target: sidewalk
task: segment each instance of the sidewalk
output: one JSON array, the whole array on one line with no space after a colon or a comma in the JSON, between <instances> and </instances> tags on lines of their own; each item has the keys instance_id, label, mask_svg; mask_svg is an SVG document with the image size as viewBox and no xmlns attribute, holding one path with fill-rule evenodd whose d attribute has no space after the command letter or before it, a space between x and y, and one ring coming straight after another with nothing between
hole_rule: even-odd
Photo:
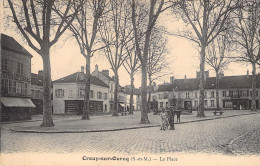
<instances>
[{"instance_id":1,"label":"sidewalk","mask_svg":"<svg viewBox=\"0 0 260 166\"><path fill-rule=\"evenodd\" d=\"M148 117L151 123L149 124L140 124L141 115L140 111L138 112L134 112L134 115L130 115L114 117L111 115L96 116L90 117L90 120L80 120L81 116L54 116L54 121L55 127L40 127L41 123L40 116L35 116L30 123L16 123L12 124L13 126L12 131L22 132L41 133L72 133L95 132L114 131L123 130L140 128L153 127L160 126L160 115L152 115L154 114L149 112ZM196 117L197 113L195 110L191 115L181 115L181 123L188 123L198 121L212 120L220 118L225 118L244 115L260 113L260 111L254 112L249 111L251 110L225 110L222 116L219 115L215 116L212 111L205 111L206 117L202 118ZM178 126L175 127L178 128Z\"/></svg>"}]
</instances>

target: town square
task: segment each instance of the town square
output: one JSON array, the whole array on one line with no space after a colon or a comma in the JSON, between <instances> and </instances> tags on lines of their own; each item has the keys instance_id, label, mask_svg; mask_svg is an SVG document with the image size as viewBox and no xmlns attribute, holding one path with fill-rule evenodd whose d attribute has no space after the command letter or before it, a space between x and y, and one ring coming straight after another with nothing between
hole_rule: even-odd
<instances>
[{"instance_id":1,"label":"town square","mask_svg":"<svg viewBox=\"0 0 260 166\"><path fill-rule=\"evenodd\" d=\"M1 50L1 108L1 154L0 165L201 165L259 165L260 142L260 3L256 0L203 0L199 1L181 0L64 0L2 0L1 5Z\"/></svg>"}]
</instances>

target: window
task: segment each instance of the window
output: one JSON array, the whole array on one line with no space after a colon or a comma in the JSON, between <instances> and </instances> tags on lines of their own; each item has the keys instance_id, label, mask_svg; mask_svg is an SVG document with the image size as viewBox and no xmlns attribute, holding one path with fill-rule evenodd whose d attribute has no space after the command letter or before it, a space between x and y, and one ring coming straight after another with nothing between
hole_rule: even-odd
<instances>
[{"instance_id":1,"label":"window","mask_svg":"<svg viewBox=\"0 0 260 166\"><path fill-rule=\"evenodd\" d=\"M208 106L208 104L207 100L204 100L204 105L207 106Z\"/></svg>"},{"instance_id":2,"label":"window","mask_svg":"<svg viewBox=\"0 0 260 166\"><path fill-rule=\"evenodd\" d=\"M69 97L72 97L72 90L70 88L69 93Z\"/></svg>"},{"instance_id":3,"label":"window","mask_svg":"<svg viewBox=\"0 0 260 166\"><path fill-rule=\"evenodd\" d=\"M153 101L157 101L157 96L155 95L152 96Z\"/></svg>"},{"instance_id":4,"label":"window","mask_svg":"<svg viewBox=\"0 0 260 166\"><path fill-rule=\"evenodd\" d=\"M16 92L19 94L23 93L22 92L22 83L18 82L16 84Z\"/></svg>"},{"instance_id":5,"label":"window","mask_svg":"<svg viewBox=\"0 0 260 166\"><path fill-rule=\"evenodd\" d=\"M19 62L18 61L17 68L17 73L19 74L23 74L24 73L23 68L23 63Z\"/></svg>"},{"instance_id":6,"label":"window","mask_svg":"<svg viewBox=\"0 0 260 166\"><path fill-rule=\"evenodd\" d=\"M163 106L163 102L160 102L160 108L164 107Z\"/></svg>"},{"instance_id":7,"label":"window","mask_svg":"<svg viewBox=\"0 0 260 166\"><path fill-rule=\"evenodd\" d=\"M8 93L8 80L6 79L2 79L1 86L2 92L7 93Z\"/></svg>"},{"instance_id":8,"label":"window","mask_svg":"<svg viewBox=\"0 0 260 166\"><path fill-rule=\"evenodd\" d=\"M98 99L102 99L102 92L97 92L97 97Z\"/></svg>"},{"instance_id":9,"label":"window","mask_svg":"<svg viewBox=\"0 0 260 166\"><path fill-rule=\"evenodd\" d=\"M195 98L198 98L197 95L199 93L195 92Z\"/></svg>"},{"instance_id":10,"label":"window","mask_svg":"<svg viewBox=\"0 0 260 166\"><path fill-rule=\"evenodd\" d=\"M207 98L207 92L205 92L204 95L205 98Z\"/></svg>"},{"instance_id":11,"label":"window","mask_svg":"<svg viewBox=\"0 0 260 166\"><path fill-rule=\"evenodd\" d=\"M56 89L55 92L55 97L60 98L64 97L64 90L62 89ZM37 94L37 96L38 96L38 95Z\"/></svg>"},{"instance_id":12,"label":"window","mask_svg":"<svg viewBox=\"0 0 260 166\"><path fill-rule=\"evenodd\" d=\"M104 100L107 100L107 93L104 93Z\"/></svg>"},{"instance_id":13,"label":"window","mask_svg":"<svg viewBox=\"0 0 260 166\"><path fill-rule=\"evenodd\" d=\"M24 83L24 94L27 95L28 93L28 84L26 83Z\"/></svg>"},{"instance_id":14,"label":"window","mask_svg":"<svg viewBox=\"0 0 260 166\"><path fill-rule=\"evenodd\" d=\"M229 91L229 97L233 97L233 91Z\"/></svg>"},{"instance_id":15,"label":"window","mask_svg":"<svg viewBox=\"0 0 260 166\"><path fill-rule=\"evenodd\" d=\"M12 84L13 92L13 93L17 93L16 88L16 81L13 81L13 86Z\"/></svg>"},{"instance_id":16,"label":"window","mask_svg":"<svg viewBox=\"0 0 260 166\"><path fill-rule=\"evenodd\" d=\"M214 107L215 105L215 101L213 100L211 100L211 107Z\"/></svg>"},{"instance_id":17,"label":"window","mask_svg":"<svg viewBox=\"0 0 260 166\"><path fill-rule=\"evenodd\" d=\"M91 89L90 91L90 98L93 99L94 95L93 91Z\"/></svg>"},{"instance_id":18,"label":"window","mask_svg":"<svg viewBox=\"0 0 260 166\"><path fill-rule=\"evenodd\" d=\"M12 88L13 84L12 86L12 80L9 80L8 89L8 93L12 93Z\"/></svg>"},{"instance_id":19,"label":"window","mask_svg":"<svg viewBox=\"0 0 260 166\"><path fill-rule=\"evenodd\" d=\"M78 97L84 97L85 93L85 88L83 87L78 87Z\"/></svg>"},{"instance_id":20,"label":"window","mask_svg":"<svg viewBox=\"0 0 260 166\"><path fill-rule=\"evenodd\" d=\"M226 97L227 96L226 91L223 91L223 97Z\"/></svg>"},{"instance_id":21,"label":"window","mask_svg":"<svg viewBox=\"0 0 260 166\"><path fill-rule=\"evenodd\" d=\"M186 98L189 98L189 93L187 91L186 96Z\"/></svg>"},{"instance_id":22,"label":"window","mask_svg":"<svg viewBox=\"0 0 260 166\"><path fill-rule=\"evenodd\" d=\"M7 58L3 58L2 61L2 71L7 71L8 62Z\"/></svg>"},{"instance_id":23,"label":"window","mask_svg":"<svg viewBox=\"0 0 260 166\"><path fill-rule=\"evenodd\" d=\"M166 102L166 108L168 108L168 102Z\"/></svg>"},{"instance_id":24,"label":"window","mask_svg":"<svg viewBox=\"0 0 260 166\"><path fill-rule=\"evenodd\" d=\"M163 95L164 99L168 99L168 93L164 93Z\"/></svg>"},{"instance_id":25,"label":"window","mask_svg":"<svg viewBox=\"0 0 260 166\"><path fill-rule=\"evenodd\" d=\"M198 100L194 101L194 106L197 107L198 107L198 101L196 101Z\"/></svg>"},{"instance_id":26,"label":"window","mask_svg":"<svg viewBox=\"0 0 260 166\"><path fill-rule=\"evenodd\" d=\"M214 98L215 96L214 91L211 91L211 98Z\"/></svg>"}]
</instances>

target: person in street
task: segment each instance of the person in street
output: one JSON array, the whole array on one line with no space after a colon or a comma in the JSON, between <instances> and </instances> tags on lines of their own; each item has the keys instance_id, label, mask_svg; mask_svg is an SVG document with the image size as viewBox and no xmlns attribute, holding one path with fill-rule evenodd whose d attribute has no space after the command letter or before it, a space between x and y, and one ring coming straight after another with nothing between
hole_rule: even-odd
<instances>
[{"instance_id":1,"label":"person in street","mask_svg":"<svg viewBox=\"0 0 260 166\"><path fill-rule=\"evenodd\" d=\"M170 128L170 130L174 130L175 129L174 126L174 114L175 116L174 110L176 110L176 106L174 104L172 108L171 106L168 117Z\"/></svg>"},{"instance_id":2,"label":"person in street","mask_svg":"<svg viewBox=\"0 0 260 166\"><path fill-rule=\"evenodd\" d=\"M168 126L168 121L167 114L164 108L163 108L160 117L161 115L161 129L159 130L166 130L166 129Z\"/></svg>"}]
</instances>

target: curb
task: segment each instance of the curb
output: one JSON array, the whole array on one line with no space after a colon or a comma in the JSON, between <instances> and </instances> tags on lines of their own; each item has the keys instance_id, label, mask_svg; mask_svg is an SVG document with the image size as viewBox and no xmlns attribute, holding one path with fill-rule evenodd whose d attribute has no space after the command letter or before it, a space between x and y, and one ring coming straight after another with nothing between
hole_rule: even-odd
<instances>
[{"instance_id":1,"label":"curb","mask_svg":"<svg viewBox=\"0 0 260 166\"><path fill-rule=\"evenodd\" d=\"M17 129L13 128L10 130L16 132L31 133L48 133L46 134L55 133L79 133L96 132L106 132L117 131L126 130L137 129L146 128L162 126L158 124L156 125L150 125L142 126L130 127L114 129L105 129L87 130L81 130L75 131L71 130L55 131L45 131L33 130L29 130ZM202 119L200 119L188 121L177 123L173 123L176 124L182 124L187 123L198 122L212 120L224 118L234 117L239 116L247 115L256 114L260 113L260 112L251 112L249 113L245 113L238 115L222 116L210 118Z\"/></svg>"},{"instance_id":2,"label":"curb","mask_svg":"<svg viewBox=\"0 0 260 166\"><path fill-rule=\"evenodd\" d=\"M233 147L234 142L237 141L237 140L251 132L253 131L248 131L250 132L247 132L230 141L227 145L227 147L230 153L231 153L237 156L237 155L241 155L237 153L236 152Z\"/></svg>"}]
</instances>

